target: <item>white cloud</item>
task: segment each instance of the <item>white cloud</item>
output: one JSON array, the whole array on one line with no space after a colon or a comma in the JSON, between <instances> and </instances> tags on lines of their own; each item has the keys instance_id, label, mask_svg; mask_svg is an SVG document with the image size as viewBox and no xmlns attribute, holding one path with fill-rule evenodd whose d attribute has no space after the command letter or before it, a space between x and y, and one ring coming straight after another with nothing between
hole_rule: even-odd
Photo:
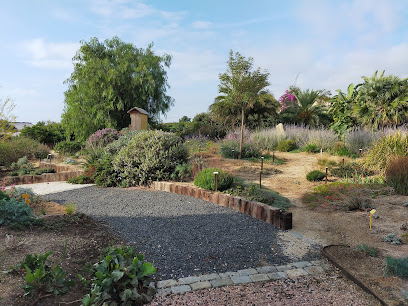
<instances>
[{"instance_id":1,"label":"white cloud","mask_svg":"<svg viewBox=\"0 0 408 306\"><path fill-rule=\"evenodd\" d=\"M25 58L25 62L34 67L47 68L72 68L72 59L76 52L79 48L80 44L76 43L67 42L61 43L47 42L42 39L34 39L20 44L20 49Z\"/></svg>"},{"instance_id":2,"label":"white cloud","mask_svg":"<svg viewBox=\"0 0 408 306\"><path fill-rule=\"evenodd\" d=\"M193 28L200 29L206 29L210 28L213 24L213 23L206 21L196 21L192 23Z\"/></svg>"}]
</instances>

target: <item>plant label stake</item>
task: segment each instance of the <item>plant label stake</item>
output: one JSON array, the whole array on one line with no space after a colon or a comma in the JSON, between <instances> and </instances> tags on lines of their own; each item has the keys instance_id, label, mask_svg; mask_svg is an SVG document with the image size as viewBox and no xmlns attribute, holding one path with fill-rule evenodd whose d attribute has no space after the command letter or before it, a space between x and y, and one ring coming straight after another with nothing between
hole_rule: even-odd
<instances>
[{"instance_id":1,"label":"plant label stake","mask_svg":"<svg viewBox=\"0 0 408 306\"><path fill-rule=\"evenodd\" d=\"M213 172L215 179L215 192L217 192L217 178L218 172Z\"/></svg>"},{"instance_id":2,"label":"plant label stake","mask_svg":"<svg viewBox=\"0 0 408 306\"><path fill-rule=\"evenodd\" d=\"M344 158L342 158L342 164L344 167L344 162L345 162Z\"/></svg>"},{"instance_id":3,"label":"plant label stake","mask_svg":"<svg viewBox=\"0 0 408 306\"><path fill-rule=\"evenodd\" d=\"M235 150L233 148L232 153L233 159L235 159Z\"/></svg>"},{"instance_id":4,"label":"plant label stake","mask_svg":"<svg viewBox=\"0 0 408 306\"><path fill-rule=\"evenodd\" d=\"M328 167L325 168L326 171L325 176L326 174L325 180L325 184L327 184L328 180Z\"/></svg>"},{"instance_id":5,"label":"plant label stake","mask_svg":"<svg viewBox=\"0 0 408 306\"><path fill-rule=\"evenodd\" d=\"M371 232L372 222L372 218L373 214L377 211L374 209L373 208L370 212L370 230Z\"/></svg>"},{"instance_id":6,"label":"plant label stake","mask_svg":"<svg viewBox=\"0 0 408 306\"><path fill-rule=\"evenodd\" d=\"M275 152L273 150L273 154L272 158L273 164L275 161Z\"/></svg>"},{"instance_id":7,"label":"plant label stake","mask_svg":"<svg viewBox=\"0 0 408 306\"><path fill-rule=\"evenodd\" d=\"M261 156L261 172L263 170L263 166L264 158L265 157Z\"/></svg>"},{"instance_id":8,"label":"plant label stake","mask_svg":"<svg viewBox=\"0 0 408 306\"><path fill-rule=\"evenodd\" d=\"M262 188L261 185L261 177L262 171L260 171L259 174L259 188L261 189Z\"/></svg>"},{"instance_id":9,"label":"plant label stake","mask_svg":"<svg viewBox=\"0 0 408 306\"><path fill-rule=\"evenodd\" d=\"M362 155L362 149L359 149L359 157L363 156Z\"/></svg>"},{"instance_id":10,"label":"plant label stake","mask_svg":"<svg viewBox=\"0 0 408 306\"><path fill-rule=\"evenodd\" d=\"M52 155L53 154L48 154L47 159L49 159L49 163L51 166Z\"/></svg>"},{"instance_id":11,"label":"plant label stake","mask_svg":"<svg viewBox=\"0 0 408 306\"><path fill-rule=\"evenodd\" d=\"M322 159L323 156L323 152L322 147L320 151L321 157Z\"/></svg>"}]
</instances>

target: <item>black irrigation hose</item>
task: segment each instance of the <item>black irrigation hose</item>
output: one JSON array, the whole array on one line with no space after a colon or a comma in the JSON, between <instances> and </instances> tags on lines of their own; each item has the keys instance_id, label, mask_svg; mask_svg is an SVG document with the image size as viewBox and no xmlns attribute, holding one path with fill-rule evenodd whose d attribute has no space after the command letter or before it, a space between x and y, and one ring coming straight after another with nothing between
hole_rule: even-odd
<instances>
[{"instance_id":1,"label":"black irrigation hose","mask_svg":"<svg viewBox=\"0 0 408 306\"><path fill-rule=\"evenodd\" d=\"M345 276L356 284L367 293L370 294L376 298L381 304L382 305L387 306L387 304L377 295L360 281L355 277L346 269L343 267L337 262L335 260L327 251L327 247L328 248L335 246L339 246L337 245L327 245L329 246L325 246L322 250L322 254L335 266L342 271L342 272Z\"/></svg>"}]
</instances>

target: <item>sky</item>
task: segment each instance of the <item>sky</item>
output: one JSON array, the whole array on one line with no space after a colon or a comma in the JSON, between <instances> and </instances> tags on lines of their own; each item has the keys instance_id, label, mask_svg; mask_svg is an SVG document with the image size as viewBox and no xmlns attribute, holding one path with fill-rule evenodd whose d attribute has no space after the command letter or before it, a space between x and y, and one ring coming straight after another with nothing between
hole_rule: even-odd
<instances>
[{"instance_id":1,"label":"sky","mask_svg":"<svg viewBox=\"0 0 408 306\"><path fill-rule=\"evenodd\" d=\"M74 70L72 60L82 41L89 41L93 36L103 41L117 35L122 41L133 44L139 48L145 48L152 42L154 52L159 55L168 54L172 55L172 63L167 71L170 88L167 93L176 101L166 116L161 116L162 122L175 122L185 115L192 118L198 113L206 112L218 94L219 74L226 71L229 51L239 52L246 57L254 57L254 68L261 67L269 72L270 91L276 98L280 97L289 86L296 85L303 89L326 89L335 94L337 89L345 91L350 83L358 84L362 81L361 76L370 76L377 70L403 78L408 77L408 1L404 0L315 0L217 0L170 0L0 0L0 99L12 98L16 106L14 110L17 120L34 123L48 120L60 122L64 107L64 96L67 86L64 82Z\"/></svg>"}]
</instances>

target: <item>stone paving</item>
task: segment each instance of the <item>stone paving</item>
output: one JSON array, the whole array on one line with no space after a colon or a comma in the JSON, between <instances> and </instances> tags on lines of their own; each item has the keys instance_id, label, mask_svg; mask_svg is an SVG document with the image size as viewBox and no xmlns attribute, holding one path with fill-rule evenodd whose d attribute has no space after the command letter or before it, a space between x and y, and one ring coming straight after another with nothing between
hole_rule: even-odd
<instances>
[{"instance_id":1,"label":"stone paving","mask_svg":"<svg viewBox=\"0 0 408 306\"><path fill-rule=\"evenodd\" d=\"M162 280L157 283L157 294L163 296L171 294L177 294L191 291L225 286L268 281L288 278L293 279L302 276L315 275L327 272L332 270L333 266L329 264L326 260L322 259L320 260L296 262L290 264L278 266L264 266L256 268L245 269L234 272L216 273L206 274L175 279Z\"/></svg>"}]
</instances>

